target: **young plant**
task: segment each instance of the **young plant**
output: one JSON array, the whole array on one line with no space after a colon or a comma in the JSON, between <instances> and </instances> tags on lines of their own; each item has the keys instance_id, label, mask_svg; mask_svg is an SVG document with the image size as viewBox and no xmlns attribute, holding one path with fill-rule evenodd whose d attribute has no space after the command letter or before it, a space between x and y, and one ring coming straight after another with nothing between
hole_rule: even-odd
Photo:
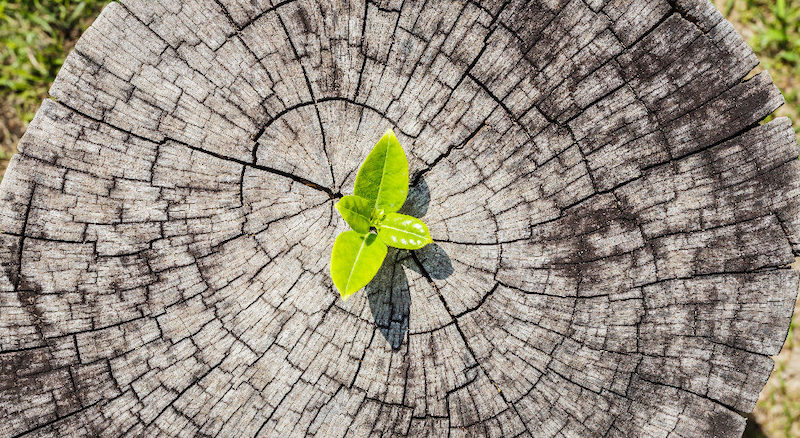
<instances>
[{"instance_id":1,"label":"young plant","mask_svg":"<svg viewBox=\"0 0 800 438\"><path fill-rule=\"evenodd\" d=\"M388 246L410 250L419 249L432 242L428 228L424 222L411 216L397 213L404 203L408 193L409 176L406 156L393 131L389 130L378 142L359 169L355 180L354 195L344 196L335 206L351 229L338 235L333 246L330 269L332 279L343 300L367 285L377 273L388 251Z\"/></svg>"}]
</instances>

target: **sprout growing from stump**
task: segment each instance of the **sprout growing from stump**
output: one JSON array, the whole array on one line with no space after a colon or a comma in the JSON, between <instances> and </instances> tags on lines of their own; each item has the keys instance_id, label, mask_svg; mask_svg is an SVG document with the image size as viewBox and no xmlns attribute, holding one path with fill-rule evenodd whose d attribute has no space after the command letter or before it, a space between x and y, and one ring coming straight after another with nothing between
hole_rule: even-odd
<instances>
[{"instance_id":1,"label":"sprout growing from stump","mask_svg":"<svg viewBox=\"0 0 800 438\"><path fill-rule=\"evenodd\" d=\"M351 229L338 235L333 246L330 268L333 282L344 300L368 284L377 273L388 251L388 246L410 250L420 249L432 241L427 225L421 220L411 216L397 213L407 198L409 181L408 164L404 151L394 133L391 129L378 142L359 169L355 182L354 195L344 196L335 206Z\"/></svg>"}]
</instances>

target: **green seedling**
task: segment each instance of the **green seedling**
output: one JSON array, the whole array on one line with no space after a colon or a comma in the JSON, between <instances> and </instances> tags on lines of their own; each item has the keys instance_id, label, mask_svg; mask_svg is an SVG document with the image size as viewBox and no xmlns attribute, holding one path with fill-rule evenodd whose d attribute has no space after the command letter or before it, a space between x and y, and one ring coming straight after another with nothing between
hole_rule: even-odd
<instances>
[{"instance_id":1,"label":"green seedling","mask_svg":"<svg viewBox=\"0 0 800 438\"><path fill-rule=\"evenodd\" d=\"M353 195L344 196L335 206L351 229L338 235L333 246L330 269L332 279L343 300L367 285L376 275L386 256L389 246L409 250L419 249L432 242L428 228L424 222L412 216L397 213L404 203L408 194L409 176L407 158L394 132L390 130L378 142L359 169L356 178Z\"/></svg>"}]
</instances>

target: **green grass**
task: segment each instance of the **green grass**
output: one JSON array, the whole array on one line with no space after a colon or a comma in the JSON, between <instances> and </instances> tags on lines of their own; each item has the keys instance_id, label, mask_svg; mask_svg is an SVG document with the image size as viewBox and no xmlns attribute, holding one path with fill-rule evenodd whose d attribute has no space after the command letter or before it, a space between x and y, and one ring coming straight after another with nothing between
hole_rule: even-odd
<instances>
[{"instance_id":1,"label":"green grass","mask_svg":"<svg viewBox=\"0 0 800 438\"><path fill-rule=\"evenodd\" d=\"M800 142L800 0L715 0L717 6L749 43L760 60L763 68L769 71L785 98L787 103L766 120L770 120L777 116L787 116L792 119ZM781 353L776 359L775 367L748 425L745 438L790 438L800 436L800 343L796 342L799 334L800 308L795 308L795 317L790 327L789 335Z\"/></svg>"},{"instance_id":2,"label":"green grass","mask_svg":"<svg viewBox=\"0 0 800 438\"><path fill-rule=\"evenodd\" d=\"M36 0L14 1L0 0L0 40L4 49L0 53L0 97L11 103L22 122L26 123L31 120L42 99L46 97L49 86L62 64L74 42L108 1L102 0Z\"/></svg>"},{"instance_id":3,"label":"green grass","mask_svg":"<svg viewBox=\"0 0 800 438\"><path fill-rule=\"evenodd\" d=\"M800 108L800 99L797 84L789 81L797 81L800 76L800 1L784 0L769 2L749 0L750 10L754 12L751 17L755 32L749 42L756 53L760 55L764 68L772 72L776 81L783 90L787 105L792 111L796 122L800 122L797 118ZM800 123L795 124L796 132L800 132Z\"/></svg>"},{"instance_id":4,"label":"green grass","mask_svg":"<svg viewBox=\"0 0 800 438\"><path fill-rule=\"evenodd\" d=\"M737 8L740 15L739 19L742 23L751 26L754 32L750 42L755 51L766 57L762 60L767 68L778 63L785 63L796 66L800 60L800 35L798 35L798 23L800 23L800 7L791 0L766 1L762 0L727 0L724 12L726 16L731 16Z\"/></svg>"},{"instance_id":5,"label":"green grass","mask_svg":"<svg viewBox=\"0 0 800 438\"><path fill-rule=\"evenodd\" d=\"M783 93L787 104L766 120L770 120L776 116L787 116L793 119L800 141L800 0L715 0L716 4L727 18L733 22L736 27L745 37L759 58L764 69L768 70Z\"/></svg>"}]
</instances>

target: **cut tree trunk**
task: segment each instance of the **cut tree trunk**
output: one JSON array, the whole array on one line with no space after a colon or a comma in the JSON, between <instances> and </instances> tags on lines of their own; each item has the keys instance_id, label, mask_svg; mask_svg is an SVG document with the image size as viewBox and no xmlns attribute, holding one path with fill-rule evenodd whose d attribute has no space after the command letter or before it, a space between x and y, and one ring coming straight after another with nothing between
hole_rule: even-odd
<instances>
[{"instance_id":1,"label":"cut tree trunk","mask_svg":"<svg viewBox=\"0 0 800 438\"><path fill-rule=\"evenodd\" d=\"M798 275L788 267L800 250L800 166L795 138L788 119L758 124L784 101L767 73L750 75L758 61L742 39L707 0L392 1L126 0L109 5L72 51L24 139L0 187L0 436L375 436L738 436L785 340L798 288ZM357 167L383 132L393 127L409 157L413 188L405 210L426 220L437 243L417 252L393 251L368 288L343 303L327 273L332 241L347 226L332 207L338 197L351 192Z\"/></svg>"}]
</instances>

